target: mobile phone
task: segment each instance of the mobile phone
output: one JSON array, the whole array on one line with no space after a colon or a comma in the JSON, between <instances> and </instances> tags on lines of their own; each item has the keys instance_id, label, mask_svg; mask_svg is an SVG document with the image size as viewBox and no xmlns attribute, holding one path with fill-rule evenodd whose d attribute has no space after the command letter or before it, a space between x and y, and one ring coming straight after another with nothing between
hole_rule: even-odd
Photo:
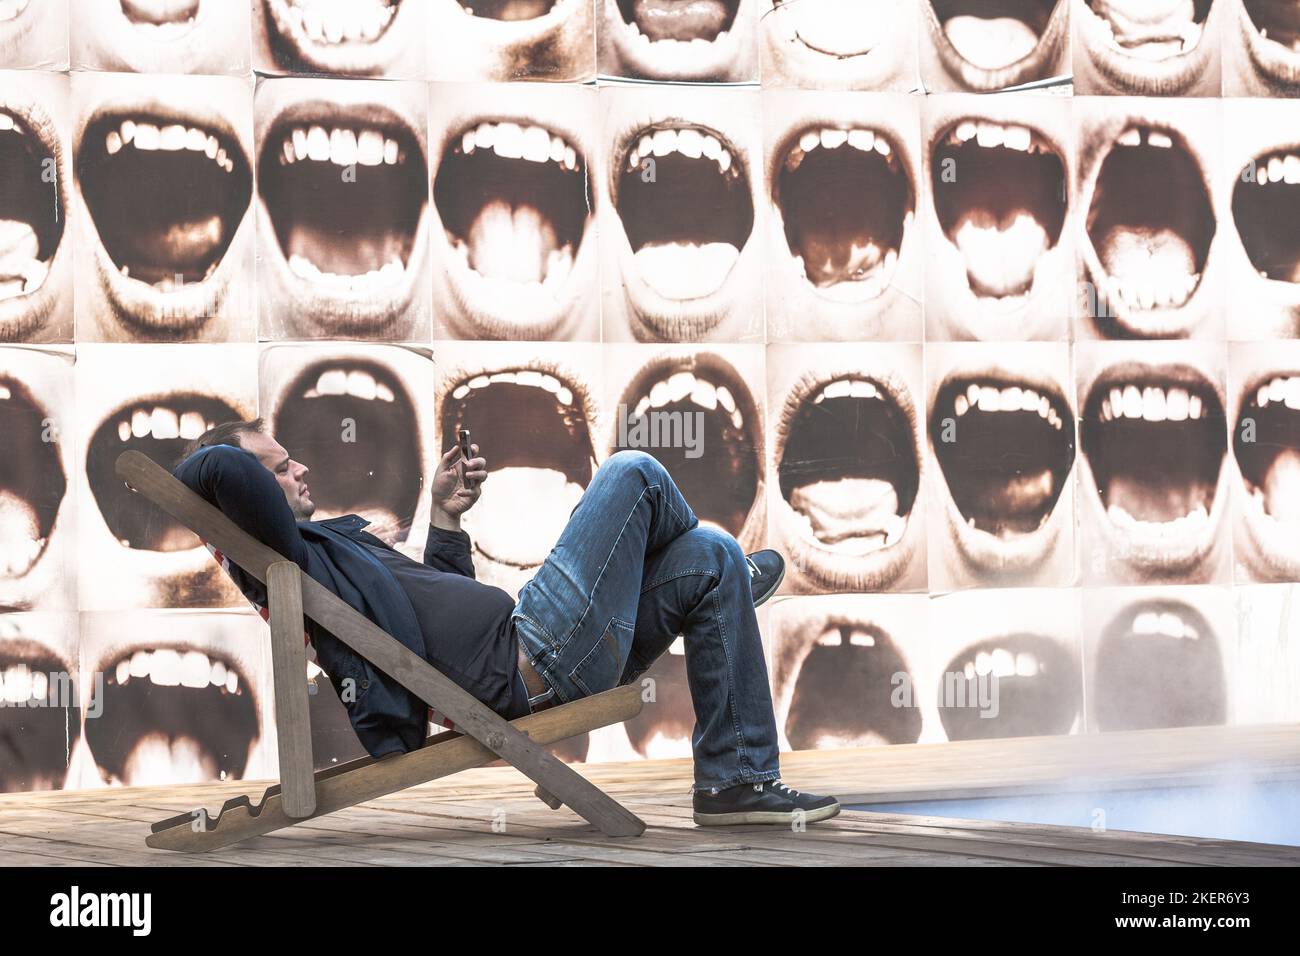
<instances>
[{"instance_id":1,"label":"mobile phone","mask_svg":"<svg viewBox=\"0 0 1300 956\"><path fill-rule=\"evenodd\" d=\"M464 480L465 470L466 464L471 457L470 430L465 428L458 429L458 441L462 460L460 466L462 480Z\"/></svg>"}]
</instances>

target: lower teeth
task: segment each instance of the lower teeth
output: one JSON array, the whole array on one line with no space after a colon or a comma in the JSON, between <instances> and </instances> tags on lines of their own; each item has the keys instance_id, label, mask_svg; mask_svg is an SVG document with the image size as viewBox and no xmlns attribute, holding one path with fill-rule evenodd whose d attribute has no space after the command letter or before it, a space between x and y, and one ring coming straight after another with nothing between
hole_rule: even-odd
<instances>
[{"instance_id":1,"label":"lower teeth","mask_svg":"<svg viewBox=\"0 0 1300 956\"><path fill-rule=\"evenodd\" d=\"M296 254L289 257L289 266L292 272L301 279L339 291L359 291L391 285L400 281L404 273L404 268L401 262L392 259L380 269L357 275L338 274L323 272L307 258Z\"/></svg>"}]
</instances>

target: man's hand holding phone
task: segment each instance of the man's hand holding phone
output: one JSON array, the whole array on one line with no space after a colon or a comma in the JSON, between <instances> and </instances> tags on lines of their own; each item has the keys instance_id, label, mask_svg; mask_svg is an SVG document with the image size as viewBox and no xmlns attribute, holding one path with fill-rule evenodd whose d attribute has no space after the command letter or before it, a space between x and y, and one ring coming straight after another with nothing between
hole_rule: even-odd
<instances>
[{"instance_id":1,"label":"man's hand holding phone","mask_svg":"<svg viewBox=\"0 0 1300 956\"><path fill-rule=\"evenodd\" d=\"M460 518L478 499L481 493L481 486L488 476L485 458L478 456L479 445L466 442L471 457L463 457L462 442L457 442L441 457L432 485L432 525L448 530L460 530Z\"/></svg>"}]
</instances>

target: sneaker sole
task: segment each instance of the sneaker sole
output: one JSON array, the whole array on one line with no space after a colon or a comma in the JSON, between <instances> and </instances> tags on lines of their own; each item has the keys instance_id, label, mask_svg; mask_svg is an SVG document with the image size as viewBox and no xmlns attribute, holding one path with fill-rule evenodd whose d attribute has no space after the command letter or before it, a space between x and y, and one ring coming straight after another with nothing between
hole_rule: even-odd
<instances>
[{"instance_id":1,"label":"sneaker sole","mask_svg":"<svg viewBox=\"0 0 1300 956\"><path fill-rule=\"evenodd\" d=\"M747 811L713 814L702 813L697 811L692 815L697 826L719 826L757 824L775 824L790 825L795 819L795 812ZM818 822L835 816L841 811L841 805L837 804L806 812L803 817L804 822L809 823Z\"/></svg>"},{"instance_id":2,"label":"sneaker sole","mask_svg":"<svg viewBox=\"0 0 1300 956\"><path fill-rule=\"evenodd\" d=\"M783 564L775 581L765 594L755 599L754 606L756 608L766 602L769 598L775 594L784 578L785 571L785 567Z\"/></svg>"}]
</instances>

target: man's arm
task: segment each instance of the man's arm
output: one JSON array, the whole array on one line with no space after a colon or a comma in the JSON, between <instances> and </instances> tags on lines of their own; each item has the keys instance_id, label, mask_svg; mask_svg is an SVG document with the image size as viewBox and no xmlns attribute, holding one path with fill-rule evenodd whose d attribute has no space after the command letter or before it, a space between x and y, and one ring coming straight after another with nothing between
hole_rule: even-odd
<instances>
[{"instance_id":1,"label":"man's arm","mask_svg":"<svg viewBox=\"0 0 1300 956\"><path fill-rule=\"evenodd\" d=\"M240 528L306 570L308 552L291 510L275 478L252 453L226 444L199 449L175 468L173 474L198 495L217 507Z\"/></svg>"},{"instance_id":2,"label":"man's arm","mask_svg":"<svg viewBox=\"0 0 1300 956\"><path fill-rule=\"evenodd\" d=\"M459 574L472 578L476 577L472 560L469 534L460 529L453 530L431 523L424 553L424 563L436 570Z\"/></svg>"},{"instance_id":3,"label":"man's arm","mask_svg":"<svg viewBox=\"0 0 1300 956\"><path fill-rule=\"evenodd\" d=\"M461 517L480 497L482 483L487 477L485 458L478 457L462 462L459 446L453 445L442 457L436 469L431 491L432 499L431 523L424 553L424 564L439 570L476 578L472 561L469 536L461 528ZM478 445L471 445L472 453L477 455Z\"/></svg>"}]
</instances>

